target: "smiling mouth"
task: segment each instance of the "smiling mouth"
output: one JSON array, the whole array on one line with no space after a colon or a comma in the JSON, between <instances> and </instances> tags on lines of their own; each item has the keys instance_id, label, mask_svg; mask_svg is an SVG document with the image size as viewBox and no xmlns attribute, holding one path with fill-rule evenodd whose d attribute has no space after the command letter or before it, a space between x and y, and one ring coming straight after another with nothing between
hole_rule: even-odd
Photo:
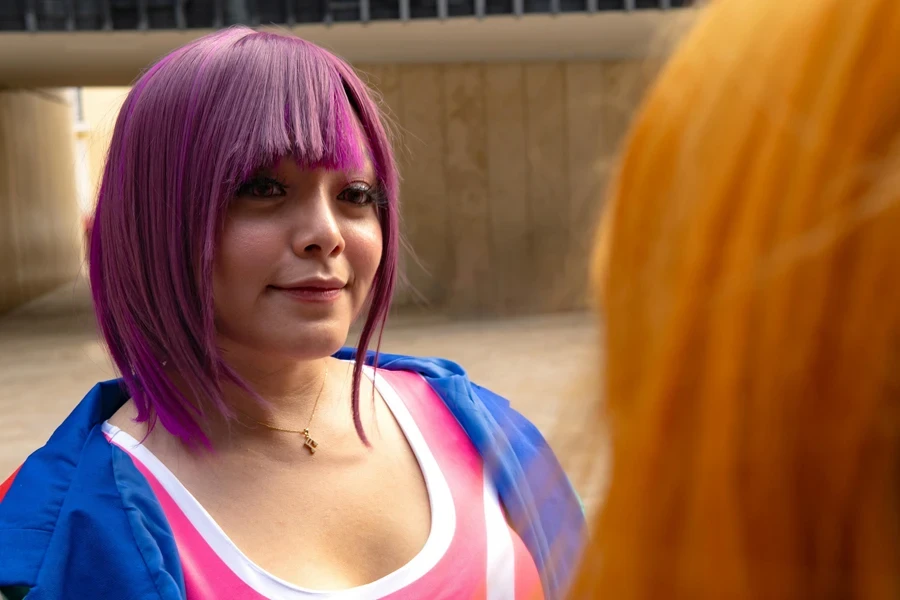
<instances>
[{"instance_id":1,"label":"smiling mouth","mask_svg":"<svg viewBox=\"0 0 900 600\"><path fill-rule=\"evenodd\" d=\"M331 303L338 299L344 291L344 287L296 286L298 287L283 288L275 286L270 286L270 288L285 295L290 298L299 302L314 303Z\"/></svg>"}]
</instances>

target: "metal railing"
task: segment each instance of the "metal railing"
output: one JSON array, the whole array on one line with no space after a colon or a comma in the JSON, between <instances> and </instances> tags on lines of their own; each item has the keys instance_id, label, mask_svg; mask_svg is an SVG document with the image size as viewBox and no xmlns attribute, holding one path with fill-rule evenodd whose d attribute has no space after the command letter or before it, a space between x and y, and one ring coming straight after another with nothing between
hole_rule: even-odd
<instances>
[{"instance_id":1,"label":"metal railing","mask_svg":"<svg viewBox=\"0 0 900 600\"><path fill-rule=\"evenodd\" d=\"M24 31L31 32L56 31L153 30L170 29L217 28L233 24L284 24L289 26L306 23L365 22L381 20L441 19L464 16L487 17L498 15L546 14L680 8L692 0L0 0L0 31Z\"/></svg>"}]
</instances>

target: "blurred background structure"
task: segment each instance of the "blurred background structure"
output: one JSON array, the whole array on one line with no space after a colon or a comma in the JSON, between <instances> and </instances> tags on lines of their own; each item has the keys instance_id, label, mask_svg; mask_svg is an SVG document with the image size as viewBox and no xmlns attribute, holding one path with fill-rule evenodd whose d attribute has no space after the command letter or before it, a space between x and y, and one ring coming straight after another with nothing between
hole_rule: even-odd
<instances>
[{"instance_id":1,"label":"blurred background structure","mask_svg":"<svg viewBox=\"0 0 900 600\"><path fill-rule=\"evenodd\" d=\"M673 38L694 16L681 0L0 0L0 390L0 480L40 444L95 381L114 376L95 334L82 272L84 239L114 120L130 84L142 69L173 48L214 29L238 23L289 30L350 60L380 93L395 127L403 181L401 195L404 231L411 251L402 258L406 285L401 290L385 347L409 353L443 355L463 363L476 379L506 395L539 426L552 431L561 398L584 403L596 397L582 367L594 363L595 327L581 311L586 305L588 250L614 153L642 93Z\"/></svg>"}]
</instances>

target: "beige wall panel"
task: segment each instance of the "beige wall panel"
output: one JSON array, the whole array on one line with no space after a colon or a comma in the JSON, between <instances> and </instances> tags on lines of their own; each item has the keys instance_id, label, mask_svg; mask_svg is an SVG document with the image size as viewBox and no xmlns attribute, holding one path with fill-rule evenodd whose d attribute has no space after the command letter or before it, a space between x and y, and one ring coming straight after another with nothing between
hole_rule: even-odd
<instances>
[{"instance_id":1,"label":"beige wall panel","mask_svg":"<svg viewBox=\"0 0 900 600\"><path fill-rule=\"evenodd\" d=\"M605 90L604 65L597 63L570 63L565 67L566 85L567 139L568 173L570 198L569 227L571 236L564 268L566 286L571 294L570 303L573 308L585 305L587 301L589 260L594 232L603 203L608 177L610 159L605 150L603 121Z\"/></svg>"},{"instance_id":2,"label":"beige wall panel","mask_svg":"<svg viewBox=\"0 0 900 600\"><path fill-rule=\"evenodd\" d=\"M444 125L443 66L410 66L400 67L400 79L403 113L397 116L402 131L402 142L397 149L398 154L405 156L401 173L401 230L413 252L406 260L405 268L411 291L411 301L424 307L439 308L447 298L452 272L448 219L452 203L447 192L444 165L445 146Z\"/></svg>"},{"instance_id":3,"label":"beige wall panel","mask_svg":"<svg viewBox=\"0 0 900 600\"><path fill-rule=\"evenodd\" d=\"M87 150L89 174L89 189L92 196L92 206L96 201L96 195L99 190L99 183L104 168L113 130L121 107L130 89L126 87L105 87L103 88L84 88L82 92L83 114L85 122L89 129L87 140Z\"/></svg>"},{"instance_id":4,"label":"beige wall panel","mask_svg":"<svg viewBox=\"0 0 900 600\"><path fill-rule=\"evenodd\" d=\"M392 64L365 64L355 66L362 77L381 97L383 105L386 109L386 115L389 121L396 124L401 112L402 95L401 74L401 65Z\"/></svg>"},{"instance_id":5,"label":"beige wall panel","mask_svg":"<svg viewBox=\"0 0 900 600\"><path fill-rule=\"evenodd\" d=\"M532 221L529 193L529 162L524 150L527 145L526 127L525 68L523 64L485 65L485 93L486 111L488 200L490 205L492 256L491 266L496 282L495 312L509 314L527 311L535 292L532 279L534 257L533 250L534 225Z\"/></svg>"},{"instance_id":6,"label":"beige wall panel","mask_svg":"<svg viewBox=\"0 0 900 600\"><path fill-rule=\"evenodd\" d=\"M604 152L611 160L616 156L626 135L632 118L635 112L654 71L653 66L644 61L618 61L602 63L605 72L604 76L605 98L602 119L604 134Z\"/></svg>"},{"instance_id":7,"label":"beige wall panel","mask_svg":"<svg viewBox=\"0 0 900 600\"><path fill-rule=\"evenodd\" d=\"M445 200L450 212L450 225L454 271L450 284L448 307L452 312L465 312L482 313L490 310L497 297L490 241L490 216L487 183L487 144L484 93L484 71L481 65L447 65L444 70L446 137L445 169L447 190Z\"/></svg>"},{"instance_id":8,"label":"beige wall panel","mask_svg":"<svg viewBox=\"0 0 900 600\"><path fill-rule=\"evenodd\" d=\"M67 111L68 107L64 100L34 97L28 98L18 93L13 102L14 112L21 120L12 130L15 172L13 176L12 197L18 206L17 215L18 240L20 247L18 268L23 275L23 290L28 297L34 297L53 287L52 274L56 267L55 237L60 229L57 220L52 217L54 198L48 196L54 193L52 179L42 176L51 168L60 168L60 173L54 173L55 177L72 177L70 164L49 166L45 161L55 149L46 147L53 138L52 130L48 131L48 119L41 119L44 113L59 125L59 119L53 119L50 115L57 116L60 107ZM73 143L69 137L69 150L67 158L71 161ZM67 226L75 228L77 221L72 220ZM74 195L62 201L76 201ZM27 129L23 128L26 123L32 126Z\"/></svg>"},{"instance_id":9,"label":"beige wall panel","mask_svg":"<svg viewBox=\"0 0 900 600\"><path fill-rule=\"evenodd\" d=\"M402 112L402 103L403 99L399 65L381 64L363 64L355 66L363 79L380 97L380 106L393 138L396 157L401 176L407 171L408 163L408 157L402 149L404 144L399 122L399 116ZM407 248L402 245L398 261L399 277L392 304L396 307L408 306L413 303L412 293L407 275L409 258Z\"/></svg>"},{"instance_id":10,"label":"beige wall panel","mask_svg":"<svg viewBox=\"0 0 900 600\"><path fill-rule=\"evenodd\" d=\"M0 216L0 314L59 286L74 277L81 262L80 233L74 174L74 147L71 107L56 94L46 94L39 91L0 91Z\"/></svg>"},{"instance_id":11,"label":"beige wall panel","mask_svg":"<svg viewBox=\"0 0 900 600\"><path fill-rule=\"evenodd\" d=\"M533 310L539 312L564 310L568 306L571 294L564 279L563 265L569 242L569 225L570 203L567 172L566 92L563 64L551 63L547 64L530 64L525 66L525 90L527 110L527 142L526 151L530 172L529 182L530 202L534 225L534 273L528 284L534 296Z\"/></svg>"},{"instance_id":12,"label":"beige wall panel","mask_svg":"<svg viewBox=\"0 0 900 600\"><path fill-rule=\"evenodd\" d=\"M12 195L14 171L13 157L15 152L15 143L13 139L11 103L8 92L0 95L0 314L21 302L24 294L19 280L20 276L18 265L20 247L16 225L18 204L12 201Z\"/></svg>"}]
</instances>

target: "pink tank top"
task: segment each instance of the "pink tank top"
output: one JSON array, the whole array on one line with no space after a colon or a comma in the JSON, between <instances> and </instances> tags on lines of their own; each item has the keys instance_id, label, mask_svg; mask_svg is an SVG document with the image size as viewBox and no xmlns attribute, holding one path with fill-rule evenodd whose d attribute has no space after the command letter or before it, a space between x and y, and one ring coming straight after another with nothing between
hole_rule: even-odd
<instances>
[{"instance_id":1,"label":"pink tank top","mask_svg":"<svg viewBox=\"0 0 900 600\"><path fill-rule=\"evenodd\" d=\"M103 425L109 440L129 454L155 493L172 528L183 567L187 600L371 600L384 598L392 600L542 600L544 596L535 563L521 539L508 525L492 482L486 475L482 458L448 408L422 377L415 373L365 369L402 428L418 460L428 488L432 515L432 528L425 546L407 565L374 582L346 590L322 591L302 588L271 575L253 563L231 541L210 516L160 461L129 435L108 424Z\"/></svg>"}]
</instances>

